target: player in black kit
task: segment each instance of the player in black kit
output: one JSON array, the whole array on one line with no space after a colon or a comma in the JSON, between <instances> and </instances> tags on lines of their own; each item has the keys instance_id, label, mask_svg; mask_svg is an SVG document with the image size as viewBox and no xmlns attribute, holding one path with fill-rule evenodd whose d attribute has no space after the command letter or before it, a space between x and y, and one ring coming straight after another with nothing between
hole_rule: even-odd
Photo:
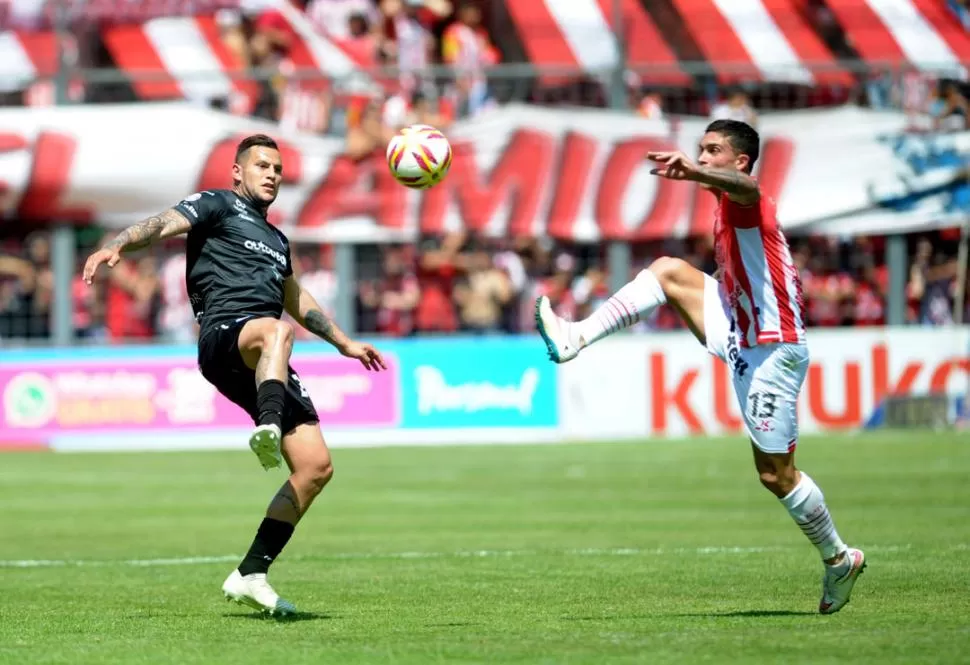
<instances>
[{"instance_id":1,"label":"player in black kit","mask_svg":"<svg viewBox=\"0 0 970 665\"><path fill-rule=\"evenodd\" d=\"M289 363L294 339L293 327L279 319L284 310L309 331L331 343L343 355L360 361L369 371L386 369L382 356L370 345L352 340L326 316L312 296L296 281L287 237L268 222L265 214L278 195L283 166L276 142L263 134L245 138L238 146L232 170L232 190L205 191L191 195L173 207L128 228L87 259L82 276L89 285L101 263L113 268L121 259L121 253L144 248L156 241L187 233L186 285L199 327L198 360L201 372L222 394L248 412L256 426L248 443L265 469L279 467L285 457L291 475L273 498L247 555L222 585L227 598L273 614L292 614L295 610L291 603L280 598L267 581L268 568L290 539L298 522L333 475L331 457L319 427L318 417L308 393Z\"/></svg>"}]
</instances>

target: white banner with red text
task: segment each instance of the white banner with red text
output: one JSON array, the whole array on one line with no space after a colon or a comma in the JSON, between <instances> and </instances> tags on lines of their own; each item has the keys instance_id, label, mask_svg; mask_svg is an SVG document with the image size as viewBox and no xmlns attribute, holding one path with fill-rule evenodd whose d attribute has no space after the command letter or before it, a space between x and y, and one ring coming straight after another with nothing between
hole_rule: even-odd
<instances>
[{"instance_id":1,"label":"white banner with red text","mask_svg":"<svg viewBox=\"0 0 970 665\"><path fill-rule=\"evenodd\" d=\"M728 366L709 354L687 333L659 333L609 339L584 351L581 357L562 366L559 374L561 427L565 437L576 440L734 434L743 431ZM844 330L809 330L810 365L798 405L800 433L859 429L885 397L937 393L965 396L970 385L969 331L965 328L941 329L917 328L863 328Z\"/></svg>"},{"instance_id":2,"label":"white banner with red text","mask_svg":"<svg viewBox=\"0 0 970 665\"><path fill-rule=\"evenodd\" d=\"M344 156L344 139L285 133L275 125L180 103L0 110L0 208L7 219L92 221L119 228L165 209L197 190L230 187L230 168L236 143L246 133L265 132L277 138L283 147L284 183L270 218L294 239L334 242L376 242L414 238L418 234L465 228L496 236L542 234L578 241L658 239L708 233L713 225L714 198L693 183L662 180L650 175L645 152L678 148L692 155L708 121L699 118L673 122L650 120L604 110L551 109L518 105L501 107L447 129L456 154L445 182L423 193L406 189L391 179L381 150L358 162ZM790 233L878 234L959 224L970 212L970 181L967 177L970 132L929 136L909 134L904 114L845 108L766 114L759 123L762 141L757 173L764 191L778 199L780 220Z\"/></svg>"}]
</instances>

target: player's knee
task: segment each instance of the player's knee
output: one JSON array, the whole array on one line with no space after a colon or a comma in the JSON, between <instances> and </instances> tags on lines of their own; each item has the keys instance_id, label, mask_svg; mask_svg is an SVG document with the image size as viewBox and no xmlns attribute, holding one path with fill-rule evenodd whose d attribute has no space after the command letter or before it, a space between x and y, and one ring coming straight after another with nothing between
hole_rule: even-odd
<instances>
[{"instance_id":1,"label":"player's knee","mask_svg":"<svg viewBox=\"0 0 970 665\"><path fill-rule=\"evenodd\" d=\"M690 266L687 262L678 258L665 256L659 258L652 262L648 269L656 278L666 292L670 289L674 289L683 285L686 279L686 274Z\"/></svg>"},{"instance_id":2,"label":"player's knee","mask_svg":"<svg viewBox=\"0 0 970 665\"><path fill-rule=\"evenodd\" d=\"M292 325L287 322L277 320L267 329L266 338L264 342L268 348L280 343L288 347L292 346L295 336L295 332Z\"/></svg>"},{"instance_id":3,"label":"player's knee","mask_svg":"<svg viewBox=\"0 0 970 665\"><path fill-rule=\"evenodd\" d=\"M329 483L333 476L334 470L331 460L327 457L314 462L307 470L306 477L311 490L315 493L318 493Z\"/></svg>"},{"instance_id":4,"label":"player's knee","mask_svg":"<svg viewBox=\"0 0 970 665\"><path fill-rule=\"evenodd\" d=\"M781 469L765 470L759 471L759 480L764 487L777 496L782 497L790 493L794 488L796 484L795 468L779 468Z\"/></svg>"}]
</instances>

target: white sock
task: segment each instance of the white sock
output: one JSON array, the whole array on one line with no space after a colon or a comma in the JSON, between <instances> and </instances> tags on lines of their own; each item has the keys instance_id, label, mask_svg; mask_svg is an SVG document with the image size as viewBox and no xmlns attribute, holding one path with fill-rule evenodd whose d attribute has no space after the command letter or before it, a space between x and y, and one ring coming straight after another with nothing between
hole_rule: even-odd
<instances>
[{"instance_id":1,"label":"white sock","mask_svg":"<svg viewBox=\"0 0 970 665\"><path fill-rule=\"evenodd\" d=\"M824 560L835 557L847 549L837 532L824 500L822 492L810 477L801 471L801 481L786 497L779 499L806 536L818 549Z\"/></svg>"},{"instance_id":2,"label":"white sock","mask_svg":"<svg viewBox=\"0 0 970 665\"><path fill-rule=\"evenodd\" d=\"M570 333L575 344L580 348L587 346L603 338L635 323L658 307L666 302L666 297L659 282L653 273L645 269L640 272L635 279L625 285L587 318L570 326Z\"/></svg>"}]
</instances>

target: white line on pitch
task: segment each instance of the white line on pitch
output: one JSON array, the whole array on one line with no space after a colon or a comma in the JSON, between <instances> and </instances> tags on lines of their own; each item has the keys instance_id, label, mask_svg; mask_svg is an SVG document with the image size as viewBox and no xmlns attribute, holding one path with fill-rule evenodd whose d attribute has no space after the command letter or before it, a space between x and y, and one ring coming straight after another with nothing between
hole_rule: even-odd
<instances>
[{"instance_id":1,"label":"white line on pitch","mask_svg":"<svg viewBox=\"0 0 970 665\"><path fill-rule=\"evenodd\" d=\"M596 548L549 550L472 550L448 552L423 552L419 551L359 553L339 553L286 557L283 561L350 560L388 559L393 560L454 558L493 558L535 556L649 556L676 555L741 555L794 550L803 548L791 546L761 547L727 547L712 546L693 548L655 548L651 549L635 548ZM239 561L242 555L222 555L216 556L115 560L0 560L0 568L85 567L139 567L195 565ZM872 545L863 547L866 551L893 552L910 550L911 544L898 545ZM952 549L967 549L966 544L952 546Z\"/></svg>"}]
</instances>

